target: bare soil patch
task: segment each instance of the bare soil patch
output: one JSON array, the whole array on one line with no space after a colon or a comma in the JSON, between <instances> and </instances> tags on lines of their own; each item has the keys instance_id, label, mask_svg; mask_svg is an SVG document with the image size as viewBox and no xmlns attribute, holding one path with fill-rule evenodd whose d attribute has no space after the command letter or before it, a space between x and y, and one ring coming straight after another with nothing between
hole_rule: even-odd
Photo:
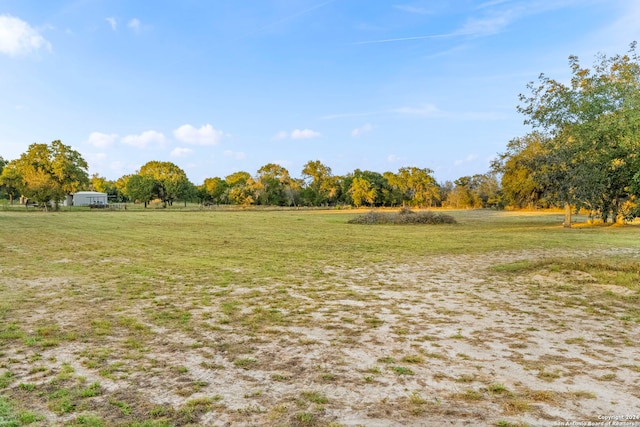
<instances>
[{"instance_id":1,"label":"bare soil patch","mask_svg":"<svg viewBox=\"0 0 640 427\"><path fill-rule=\"evenodd\" d=\"M634 414L640 406L640 324L628 311L637 303L638 291L614 285L585 284L585 276L541 271L513 274L496 273L492 266L522 260L534 260L554 254L540 252L434 256L406 265L372 264L353 269L331 264L307 278L278 283L234 284L224 288L210 288L205 281L162 284L134 294L99 283L81 283L69 278L12 281L4 276L0 281L7 294L21 297L20 334L4 329L3 340L12 344L3 350L0 374L11 373L4 393L45 418L32 425L70 425L91 416L100 417L110 425L132 425L135 421L156 420L154 425L275 426L343 425L347 426L552 425L565 421L586 421L613 414ZM55 390L69 390L67 409ZM98 384L93 395L88 386ZM638 250L626 256L639 257Z\"/></svg>"}]
</instances>

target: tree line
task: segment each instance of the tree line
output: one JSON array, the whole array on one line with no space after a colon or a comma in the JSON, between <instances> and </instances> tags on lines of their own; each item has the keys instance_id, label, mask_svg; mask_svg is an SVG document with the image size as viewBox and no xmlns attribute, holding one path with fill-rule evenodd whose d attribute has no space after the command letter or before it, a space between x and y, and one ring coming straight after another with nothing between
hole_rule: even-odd
<instances>
[{"instance_id":1,"label":"tree line","mask_svg":"<svg viewBox=\"0 0 640 427\"><path fill-rule=\"evenodd\" d=\"M396 172L381 173L357 169L343 176L334 175L330 167L318 160L306 162L299 178L294 178L285 167L274 163L265 164L253 175L245 171L236 172L224 177L206 178L201 185L194 185L180 167L171 162L161 161L149 161L133 174L123 176L116 180L109 180L96 174L89 176L87 164L79 153L57 140L49 144L32 144L20 158L9 162L0 160L0 186L5 195L12 203L14 198L24 196L42 205L56 204L68 194L82 190L91 190L107 193L113 202L138 202L146 205L153 200L158 200L168 207L177 201L212 204L282 206L334 206L341 205L381 207L405 206L418 207L450 206L458 208L475 207L497 207L499 203L499 182L493 174L478 175L463 177L453 182L438 183L429 168L403 167Z\"/></svg>"},{"instance_id":2,"label":"tree line","mask_svg":"<svg viewBox=\"0 0 640 427\"><path fill-rule=\"evenodd\" d=\"M306 162L299 178L295 178L281 165L270 163L263 166L254 174L241 171L222 177L207 178L200 186L191 183L183 170L171 162L150 161L133 174L111 181L97 175L88 176L87 163L78 152L58 141L48 144L32 144L20 158L7 162L0 157L0 191L11 200L21 194L41 204L58 203L66 194L85 189L107 192L114 201L135 201L146 204L155 199L168 206L179 200L213 204L288 206L399 206L426 207L441 206L457 208L480 207L504 208L565 207L565 224L571 226L571 212L587 208L591 217L614 222L630 220L640 215L637 199L640 195L640 58L634 41L627 54L611 56L598 55L592 68L584 68L576 56L569 56L571 80L566 84L542 74L527 86L529 94L521 94L518 108L532 132L510 140L504 153L499 153L487 173L461 177L452 182L438 183L429 168L403 167L396 172L354 171L342 176L332 174L331 168L318 160Z\"/></svg>"}]
</instances>

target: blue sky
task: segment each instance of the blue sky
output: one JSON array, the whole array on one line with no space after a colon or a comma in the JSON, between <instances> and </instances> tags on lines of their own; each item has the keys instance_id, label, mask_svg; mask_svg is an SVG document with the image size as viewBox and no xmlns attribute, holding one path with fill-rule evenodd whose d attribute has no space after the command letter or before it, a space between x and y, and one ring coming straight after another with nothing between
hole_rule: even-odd
<instances>
[{"instance_id":1,"label":"blue sky","mask_svg":"<svg viewBox=\"0 0 640 427\"><path fill-rule=\"evenodd\" d=\"M383 172L409 165L433 169L438 182L487 171L490 160L514 137L528 132L516 110L518 95L542 72L560 80L569 78L568 55L576 54L589 66L598 52L610 55L626 52L631 41L640 39L640 2L633 0L397 0L172 0L78 0L72 1L0 0L0 156L14 160L33 142L47 143L57 139L79 151L90 164L90 171L112 179L134 172L149 160L174 161L198 185L207 177L224 176L242 170L252 173L271 161L286 167L297 178L308 160L321 160L340 176L357 168Z\"/></svg>"}]
</instances>

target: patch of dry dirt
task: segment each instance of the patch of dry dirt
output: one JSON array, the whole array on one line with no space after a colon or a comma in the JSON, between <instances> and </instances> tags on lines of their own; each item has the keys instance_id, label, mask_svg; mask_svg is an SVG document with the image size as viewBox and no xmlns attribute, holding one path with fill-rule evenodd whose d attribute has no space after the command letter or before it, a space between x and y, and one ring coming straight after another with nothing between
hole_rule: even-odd
<instances>
[{"instance_id":1,"label":"patch of dry dirt","mask_svg":"<svg viewBox=\"0 0 640 427\"><path fill-rule=\"evenodd\" d=\"M175 313L191 313L187 322L170 318L165 325L151 320L162 299L146 300L98 319L91 318L91 303L66 310L60 301L23 313L32 333L46 320L77 331L78 337L45 348L17 346L2 353L3 366L14 375L9 389L20 397L19 383L45 384L66 365L89 383L99 382L103 390L93 407L98 415L118 395L143 411L164 406L176 411L194 401L215 396L217 404L201 412L194 424L218 426L286 425L399 426L478 426L508 422L550 426L561 422L597 420L600 415L636 414L640 405L640 324L624 319L626 299L637 292L609 285L580 284L585 278L541 272L518 275L496 274L491 266L519 260L538 259L550 255L540 252L433 257L408 265L374 265L353 269L327 265L321 279L293 286L277 284L287 290L277 297L270 287L228 289L223 301L238 301L238 312L214 304L201 306L193 295L175 302ZM12 286L30 287L46 298L68 298L74 287L67 279L17 283ZM79 411L57 415L46 400L30 397L34 410L46 414L46 423L61 424L76 417ZM93 330L92 338L83 341L82 329L74 320ZM109 419L122 422L132 415L114 413ZM97 331L101 320L106 324L104 334ZM208 292L204 283L197 295ZM607 290L620 297L612 299Z\"/></svg>"}]
</instances>

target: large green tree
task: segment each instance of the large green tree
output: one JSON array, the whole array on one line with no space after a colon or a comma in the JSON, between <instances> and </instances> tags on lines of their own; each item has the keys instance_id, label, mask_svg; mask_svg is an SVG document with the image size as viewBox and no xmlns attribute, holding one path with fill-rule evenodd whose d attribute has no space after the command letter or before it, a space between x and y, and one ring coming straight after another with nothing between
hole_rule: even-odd
<instances>
[{"instance_id":1,"label":"large green tree","mask_svg":"<svg viewBox=\"0 0 640 427\"><path fill-rule=\"evenodd\" d=\"M374 200L366 203L378 206L391 205L393 204L390 197L392 190L385 176L377 172L366 170L355 169L352 173L346 175L341 178L341 201L349 204L354 202L350 190L353 184L354 178L359 178L363 179L369 183L371 189L375 190Z\"/></svg>"},{"instance_id":2,"label":"large green tree","mask_svg":"<svg viewBox=\"0 0 640 427\"><path fill-rule=\"evenodd\" d=\"M497 159L492 162L492 172L501 175L501 186L505 201L510 206L521 208L532 208L544 204L543 196L546 192L547 185L544 181L547 138L538 132L534 132L525 136L512 139L508 144L505 152L498 155Z\"/></svg>"},{"instance_id":3,"label":"large green tree","mask_svg":"<svg viewBox=\"0 0 640 427\"><path fill-rule=\"evenodd\" d=\"M537 175L540 182L544 184L545 195L565 205L567 215L564 225L571 226L571 206L587 207L600 213L606 222L609 216L618 221L623 206L632 196L632 182L640 167L640 62L634 42L627 55L598 56L592 68L583 68L577 56L569 57L572 78L568 85L541 74L537 83L532 82L527 86L530 91L530 95L520 95L521 104L517 109L526 116L525 123L543 131L548 136L543 146L543 168Z\"/></svg>"},{"instance_id":4,"label":"large green tree","mask_svg":"<svg viewBox=\"0 0 640 427\"><path fill-rule=\"evenodd\" d=\"M473 208L480 207L477 199L473 191L471 177L467 176L458 178L454 181L454 185L450 192L448 193L446 201L447 206L458 209L465 208Z\"/></svg>"},{"instance_id":5,"label":"large green tree","mask_svg":"<svg viewBox=\"0 0 640 427\"><path fill-rule=\"evenodd\" d=\"M330 167L318 160L307 162L304 166L302 172L302 176L305 182L305 187L302 195L308 205L319 206L329 204L335 201L339 194L340 187L338 178L333 176Z\"/></svg>"},{"instance_id":6,"label":"large green tree","mask_svg":"<svg viewBox=\"0 0 640 427\"><path fill-rule=\"evenodd\" d=\"M377 193L376 188L374 188L370 181L362 177L355 177L351 182L348 192L355 206L359 207L366 203L372 206L375 201L376 195Z\"/></svg>"},{"instance_id":7,"label":"large green tree","mask_svg":"<svg viewBox=\"0 0 640 427\"><path fill-rule=\"evenodd\" d=\"M155 191L157 190L157 183L155 179L147 175L134 174L127 176L124 186L123 192L130 201L143 203L145 208L146 208L149 201L152 200L155 195Z\"/></svg>"},{"instance_id":8,"label":"large green tree","mask_svg":"<svg viewBox=\"0 0 640 427\"><path fill-rule=\"evenodd\" d=\"M185 172L179 167L172 162L160 161L151 161L140 167L139 175L151 178L155 181L154 192L154 196L163 201L164 205L172 205L174 201L179 199L185 200L192 196L193 190L193 185L188 179Z\"/></svg>"},{"instance_id":9,"label":"large green tree","mask_svg":"<svg viewBox=\"0 0 640 427\"><path fill-rule=\"evenodd\" d=\"M116 180L115 182L115 186L118 192L122 197L124 202L128 201L132 201L128 195L127 192L126 188L128 181L132 175L124 175Z\"/></svg>"},{"instance_id":10,"label":"large green tree","mask_svg":"<svg viewBox=\"0 0 640 427\"><path fill-rule=\"evenodd\" d=\"M270 163L261 167L257 172L255 183L257 202L263 205L276 205L280 206L291 205L294 203L291 188L294 182L287 169L280 165L274 163Z\"/></svg>"},{"instance_id":11,"label":"large green tree","mask_svg":"<svg viewBox=\"0 0 640 427\"><path fill-rule=\"evenodd\" d=\"M500 199L500 186L494 173L488 173L484 174L476 174L472 176L467 176L461 177L454 181L455 186L448 190L446 205L451 207L460 208L498 208L502 206Z\"/></svg>"},{"instance_id":12,"label":"large green tree","mask_svg":"<svg viewBox=\"0 0 640 427\"><path fill-rule=\"evenodd\" d=\"M203 198L207 201L213 202L217 204L224 203L226 202L226 195L228 187L227 183L224 179L217 177L212 178L206 178L204 181L202 188L203 188L205 197Z\"/></svg>"},{"instance_id":13,"label":"large green tree","mask_svg":"<svg viewBox=\"0 0 640 427\"><path fill-rule=\"evenodd\" d=\"M91 186L91 190L100 192L107 193L109 199L119 202L123 202L123 195L118 188L115 181L108 179L95 173L90 177Z\"/></svg>"},{"instance_id":14,"label":"large green tree","mask_svg":"<svg viewBox=\"0 0 640 427\"><path fill-rule=\"evenodd\" d=\"M227 199L230 203L240 205L250 205L255 203L255 182L251 176L251 174L245 171L239 171L224 177L227 184Z\"/></svg>"},{"instance_id":15,"label":"large green tree","mask_svg":"<svg viewBox=\"0 0 640 427\"><path fill-rule=\"evenodd\" d=\"M401 205L405 202L405 194L402 188L405 188L399 185L398 178L395 173L390 171L383 172L383 174L386 184L382 191L382 196L384 201L384 205L393 207Z\"/></svg>"},{"instance_id":16,"label":"large green tree","mask_svg":"<svg viewBox=\"0 0 640 427\"><path fill-rule=\"evenodd\" d=\"M103 177L96 173L95 173L91 175L90 182L91 189L94 191L101 192L107 192L107 190L109 186L109 181L104 177Z\"/></svg>"},{"instance_id":17,"label":"large green tree","mask_svg":"<svg viewBox=\"0 0 640 427\"><path fill-rule=\"evenodd\" d=\"M58 210L58 203L66 196L89 186L88 165L79 152L57 140L48 145L35 143L30 145L27 151L21 155L19 159L12 161L7 167L15 168L11 173L17 175L19 180L18 187L23 195L37 202L46 208L51 201Z\"/></svg>"},{"instance_id":18,"label":"large green tree","mask_svg":"<svg viewBox=\"0 0 640 427\"><path fill-rule=\"evenodd\" d=\"M18 171L15 162L11 163L11 162L5 164L0 173L0 188L5 195L8 196L10 204L13 204L14 199L20 195L20 190L22 186L22 177Z\"/></svg>"},{"instance_id":19,"label":"large green tree","mask_svg":"<svg viewBox=\"0 0 640 427\"><path fill-rule=\"evenodd\" d=\"M1 155L0 158L0 198L4 198L5 194L5 191L4 186L2 182L2 172L4 168L8 163Z\"/></svg>"},{"instance_id":20,"label":"large green tree","mask_svg":"<svg viewBox=\"0 0 640 427\"><path fill-rule=\"evenodd\" d=\"M391 174L387 175L390 186L396 189L402 194L403 202L411 206L422 207L430 207L435 202L439 201L440 195L438 184L432 175L433 171L427 168L409 167L403 167L395 174Z\"/></svg>"}]
</instances>

